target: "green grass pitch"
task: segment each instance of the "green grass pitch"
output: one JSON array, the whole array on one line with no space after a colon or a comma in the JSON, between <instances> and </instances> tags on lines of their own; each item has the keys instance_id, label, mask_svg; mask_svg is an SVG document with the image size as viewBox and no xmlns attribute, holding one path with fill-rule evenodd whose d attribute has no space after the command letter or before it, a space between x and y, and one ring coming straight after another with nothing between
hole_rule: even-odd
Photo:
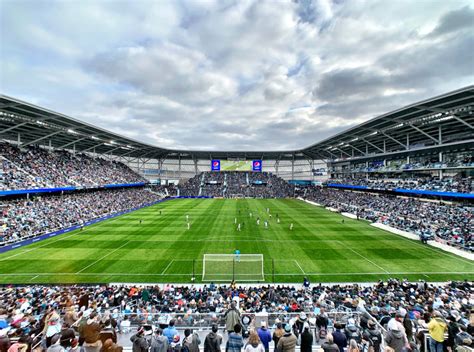
<instances>
[{"instance_id":1,"label":"green grass pitch","mask_svg":"<svg viewBox=\"0 0 474 352\"><path fill-rule=\"evenodd\" d=\"M474 281L474 265L471 261L369 226L367 222L348 219L340 215L298 200L288 199L257 200L245 199L228 200L218 199L180 199L165 202L87 227L82 231L75 231L5 253L0 256L0 283L108 283L112 282L141 283L166 282L174 283L191 282L194 260L197 283L202 279L202 258L205 253L231 254L237 247L243 254L263 254L265 282L301 282L305 275L313 282L371 282L392 277L438 281L469 279ZM241 232L237 232L234 223L235 216L245 223ZM191 229L187 230L185 214L190 216ZM263 219L269 219L269 229L264 230ZM257 215L263 220L259 227L255 224ZM266 213L267 206L273 216L270 220ZM293 232L289 230L290 222L294 224ZM281 220L279 225L276 220L277 212ZM253 212L253 218L249 218L249 211Z\"/></svg>"}]
</instances>

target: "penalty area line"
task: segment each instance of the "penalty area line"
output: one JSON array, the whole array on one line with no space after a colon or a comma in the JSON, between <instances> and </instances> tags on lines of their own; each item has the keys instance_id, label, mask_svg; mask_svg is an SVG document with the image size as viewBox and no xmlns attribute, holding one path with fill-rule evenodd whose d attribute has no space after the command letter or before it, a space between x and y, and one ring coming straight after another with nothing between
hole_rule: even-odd
<instances>
[{"instance_id":1,"label":"penalty area line","mask_svg":"<svg viewBox=\"0 0 474 352\"><path fill-rule=\"evenodd\" d=\"M161 275L164 275L165 273L169 268L174 261L175 260L171 260L164 270L162 271Z\"/></svg>"},{"instance_id":2,"label":"penalty area line","mask_svg":"<svg viewBox=\"0 0 474 352\"><path fill-rule=\"evenodd\" d=\"M106 254L92 263L88 265L82 269L75 273L75 274L79 274L90 267L94 265L100 261L114 253L125 246L131 242L130 240L126 242L119 247L112 251Z\"/></svg>"},{"instance_id":3,"label":"penalty area line","mask_svg":"<svg viewBox=\"0 0 474 352\"><path fill-rule=\"evenodd\" d=\"M305 271L303 269L300 265L297 260L294 260L294 261L304 275L306 275Z\"/></svg>"}]
</instances>

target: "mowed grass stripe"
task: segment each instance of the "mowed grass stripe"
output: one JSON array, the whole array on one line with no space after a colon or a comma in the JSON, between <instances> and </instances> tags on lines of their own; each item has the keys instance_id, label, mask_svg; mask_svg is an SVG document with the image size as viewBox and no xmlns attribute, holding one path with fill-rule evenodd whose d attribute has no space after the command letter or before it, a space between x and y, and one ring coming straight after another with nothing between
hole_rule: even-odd
<instances>
[{"instance_id":1,"label":"mowed grass stripe","mask_svg":"<svg viewBox=\"0 0 474 352\"><path fill-rule=\"evenodd\" d=\"M366 222L347 219L342 216L297 200L283 199L256 200L250 199L225 200L221 199L183 199L165 202L88 227L83 231L70 233L0 255L0 282L5 283L148 282L191 282L193 263L198 283L202 272L202 258L205 253L218 253L231 254L237 247L243 253L254 253L263 254L266 281L290 282L301 281L304 273L313 281L334 282L374 281L398 275L412 280L425 279L440 281L456 279L474 279L474 266L473 262L405 238L400 237L370 226ZM242 231L238 232L234 223L235 217L243 224ZM187 230L185 215L190 217L191 229ZM264 229L263 222L266 218L269 222L269 229ZM260 227L255 223L258 216L261 220ZM290 223L294 223L294 231L289 230ZM279 225L276 220L277 212L281 220ZM272 217L265 211L268 206ZM254 214L250 219L249 212Z\"/></svg>"}]
</instances>

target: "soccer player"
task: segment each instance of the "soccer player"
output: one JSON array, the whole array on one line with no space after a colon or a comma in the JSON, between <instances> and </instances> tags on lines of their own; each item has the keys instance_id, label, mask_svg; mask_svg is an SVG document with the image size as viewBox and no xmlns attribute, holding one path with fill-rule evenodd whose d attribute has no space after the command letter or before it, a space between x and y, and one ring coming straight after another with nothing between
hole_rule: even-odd
<instances>
[{"instance_id":1,"label":"soccer player","mask_svg":"<svg viewBox=\"0 0 474 352\"><path fill-rule=\"evenodd\" d=\"M249 217L252 217L253 216L252 212L249 212Z\"/></svg>"},{"instance_id":2,"label":"soccer player","mask_svg":"<svg viewBox=\"0 0 474 352\"><path fill-rule=\"evenodd\" d=\"M280 218L278 216L277 218L277 222L279 225L280 221Z\"/></svg>"},{"instance_id":3,"label":"soccer player","mask_svg":"<svg viewBox=\"0 0 474 352\"><path fill-rule=\"evenodd\" d=\"M265 229L268 229L268 221L266 220L265 219L264 224Z\"/></svg>"},{"instance_id":4,"label":"soccer player","mask_svg":"<svg viewBox=\"0 0 474 352\"><path fill-rule=\"evenodd\" d=\"M235 258L237 262L240 262L240 250L236 249L234 252L235 254Z\"/></svg>"},{"instance_id":5,"label":"soccer player","mask_svg":"<svg viewBox=\"0 0 474 352\"><path fill-rule=\"evenodd\" d=\"M191 223L187 222L187 229L190 230L190 224Z\"/></svg>"},{"instance_id":6,"label":"soccer player","mask_svg":"<svg viewBox=\"0 0 474 352\"><path fill-rule=\"evenodd\" d=\"M234 224L237 224L237 217L235 217L234 220Z\"/></svg>"},{"instance_id":7,"label":"soccer player","mask_svg":"<svg viewBox=\"0 0 474 352\"><path fill-rule=\"evenodd\" d=\"M290 226L290 230L293 230L293 223L291 223Z\"/></svg>"},{"instance_id":8,"label":"soccer player","mask_svg":"<svg viewBox=\"0 0 474 352\"><path fill-rule=\"evenodd\" d=\"M162 215L162 211L160 209L159 214L160 215Z\"/></svg>"},{"instance_id":9,"label":"soccer player","mask_svg":"<svg viewBox=\"0 0 474 352\"><path fill-rule=\"evenodd\" d=\"M343 218L341 222L343 225L345 222L345 220Z\"/></svg>"},{"instance_id":10,"label":"soccer player","mask_svg":"<svg viewBox=\"0 0 474 352\"><path fill-rule=\"evenodd\" d=\"M258 216L256 221L257 225L260 225L260 219Z\"/></svg>"},{"instance_id":11,"label":"soccer player","mask_svg":"<svg viewBox=\"0 0 474 352\"><path fill-rule=\"evenodd\" d=\"M143 220L141 218L139 221L140 226L141 225Z\"/></svg>"},{"instance_id":12,"label":"soccer player","mask_svg":"<svg viewBox=\"0 0 474 352\"><path fill-rule=\"evenodd\" d=\"M241 229L241 224L239 223L237 227L237 231L239 231L240 233Z\"/></svg>"},{"instance_id":13,"label":"soccer player","mask_svg":"<svg viewBox=\"0 0 474 352\"><path fill-rule=\"evenodd\" d=\"M189 216L190 215L186 214L186 219L187 223L189 220Z\"/></svg>"}]
</instances>

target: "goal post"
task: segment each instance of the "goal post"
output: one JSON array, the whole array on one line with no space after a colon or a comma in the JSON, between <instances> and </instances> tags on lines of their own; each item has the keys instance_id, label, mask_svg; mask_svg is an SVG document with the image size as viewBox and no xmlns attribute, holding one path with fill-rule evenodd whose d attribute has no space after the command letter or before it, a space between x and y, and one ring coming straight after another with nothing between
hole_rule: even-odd
<instances>
[{"instance_id":1,"label":"goal post","mask_svg":"<svg viewBox=\"0 0 474 352\"><path fill-rule=\"evenodd\" d=\"M203 268L202 281L211 282L230 282L232 279L240 282L262 282L265 280L264 275L264 262L262 254L204 254L203 259Z\"/></svg>"}]
</instances>

